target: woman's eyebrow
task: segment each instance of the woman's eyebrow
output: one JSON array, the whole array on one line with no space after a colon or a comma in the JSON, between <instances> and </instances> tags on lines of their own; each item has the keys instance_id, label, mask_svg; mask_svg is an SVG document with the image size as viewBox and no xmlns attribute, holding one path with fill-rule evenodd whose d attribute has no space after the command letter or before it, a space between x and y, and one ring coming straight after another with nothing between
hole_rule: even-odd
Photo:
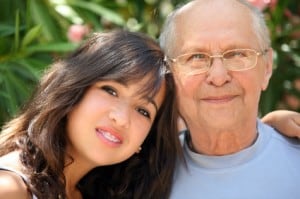
<instances>
[{"instance_id":1,"label":"woman's eyebrow","mask_svg":"<svg viewBox=\"0 0 300 199\"><path fill-rule=\"evenodd\" d=\"M147 102L148 100L150 104L151 103L155 108L156 112L158 112L158 106L154 100L152 99L154 98L147 97L146 100L147 98Z\"/></svg>"},{"instance_id":2,"label":"woman's eyebrow","mask_svg":"<svg viewBox=\"0 0 300 199\"><path fill-rule=\"evenodd\" d=\"M148 97L143 98L145 99L155 107L156 112L158 112L158 106L154 100L152 99L154 98ZM127 83L119 83L125 86L127 89L129 87Z\"/></svg>"}]
</instances>

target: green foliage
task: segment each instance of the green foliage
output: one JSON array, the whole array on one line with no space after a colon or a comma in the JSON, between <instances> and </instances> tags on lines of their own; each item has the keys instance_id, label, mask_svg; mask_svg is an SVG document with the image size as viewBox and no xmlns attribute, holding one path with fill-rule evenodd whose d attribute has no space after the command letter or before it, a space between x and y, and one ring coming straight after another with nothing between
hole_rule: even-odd
<instances>
[{"instance_id":1,"label":"green foliage","mask_svg":"<svg viewBox=\"0 0 300 199\"><path fill-rule=\"evenodd\" d=\"M65 31L67 26L64 27L55 20L55 15L59 15L49 3L48 1L36 0L1 0L0 17L0 84L0 126L15 114L30 96L33 89L38 81L40 75L43 70L52 60L54 55L58 55L64 52L68 52L77 46L66 40Z\"/></svg>"},{"instance_id":2,"label":"green foliage","mask_svg":"<svg viewBox=\"0 0 300 199\"><path fill-rule=\"evenodd\" d=\"M68 40L67 34L71 24L83 24L91 31L103 31L118 28L123 28L131 30L144 32L154 38L158 37L161 26L166 16L175 6L184 1L180 0L86 0L0 0L1 5L0 10L0 126L17 112L30 96L42 72L56 57L63 56L77 47L79 43L73 43ZM299 1L280 0L276 7L264 10L266 15L272 36L272 45L275 52L274 71L269 88L262 96L260 112L264 114L274 109L283 108L299 111L300 83L300 59L299 42L300 34Z\"/></svg>"},{"instance_id":3,"label":"green foliage","mask_svg":"<svg viewBox=\"0 0 300 199\"><path fill-rule=\"evenodd\" d=\"M276 6L276 7L267 9L265 13L270 31L275 58L274 61L274 68L272 77L267 91L262 94L260 109L263 115L275 109L288 109L300 112L300 50L299 46L300 30L300 19L299 14L300 2L296 1L280 0Z\"/></svg>"}]
</instances>

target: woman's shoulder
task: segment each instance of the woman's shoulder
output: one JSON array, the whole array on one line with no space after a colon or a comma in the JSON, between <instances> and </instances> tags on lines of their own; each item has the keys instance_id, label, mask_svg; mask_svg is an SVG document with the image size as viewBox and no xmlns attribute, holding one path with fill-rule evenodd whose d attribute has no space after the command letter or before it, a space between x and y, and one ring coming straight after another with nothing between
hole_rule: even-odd
<instances>
[{"instance_id":1,"label":"woman's shoulder","mask_svg":"<svg viewBox=\"0 0 300 199\"><path fill-rule=\"evenodd\" d=\"M31 198L31 197L27 189L27 187L22 177L18 174L14 172L13 171L0 169L0 188L1 186L0 193L0 198L13 199L17 198L20 199L27 199Z\"/></svg>"},{"instance_id":2,"label":"woman's shoulder","mask_svg":"<svg viewBox=\"0 0 300 199\"><path fill-rule=\"evenodd\" d=\"M0 193L0 198L13 199L17 198L20 199L26 199L31 198L31 197L28 191L27 186L24 180L24 177L21 171L21 167L19 159L19 153L17 152L12 152L10 153L0 157L0 188L1 186Z\"/></svg>"}]
</instances>

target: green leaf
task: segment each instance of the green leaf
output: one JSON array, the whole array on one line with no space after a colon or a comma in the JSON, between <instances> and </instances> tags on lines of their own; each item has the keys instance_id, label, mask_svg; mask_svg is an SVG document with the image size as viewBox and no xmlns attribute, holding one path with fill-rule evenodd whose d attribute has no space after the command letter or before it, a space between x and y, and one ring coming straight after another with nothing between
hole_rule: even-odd
<instances>
[{"instance_id":1,"label":"green leaf","mask_svg":"<svg viewBox=\"0 0 300 199\"><path fill-rule=\"evenodd\" d=\"M2 24L0 24L0 37L4 37L10 35L12 35L14 33L15 29L15 27L10 25Z\"/></svg>"},{"instance_id":2,"label":"green leaf","mask_svg":"<svg viewBox=\"0 0 300 199\"><path fill-rule=\"evenodd\" d=\"M75 0L69 2L69 5L82 8L90 11L97 14L114 23L118 25L124 25L125 23L123 18L122 17L122 16L111 10L92 2L80 1L75 1Z\"/></svg>"},{"instance_id":3,"label":"green leaf","mask_svg":"<svg viewBox=\"0 0 300 199\"><path fill-rule=\"evenodd\" d=\"M41 74L45 68L45 67L49 65L50 63L40 60L42 59L34 58L25 58L23 59L18 60L19 63L23 65L24 69L25 69L30 72L29 73L28 79L33 77L36 79L32 79L37 82L40 77Z\"/></svg>"},{"instance_id":4,"label":"green leaf","mask_svg":"<svg viewBox=\"0 0 300 199\"><path fill-rule=\"evenodd\" d=\"M17 108L20 104L16 101L18 101L17 98L15 90L17 89L15 88L23 85L18 85L15 80L15 78L10 74L12 73L6 73L4 81L4 89L8 94L7 98L4 102L5 105L7 109L7 113L8 112L11 114L15 113L17 110ZM22 88L21 90L23 90Z\"/></svg>"},{"instance_id":5,"label":"green leaf","mask_svg":"<svg viewBox=\"0 0 300 199\"><path fill-rule=\"evenodd\" d=\"M38 76L36 73L36 72L32 67L25 64L23 63L26 63L21 61L23 60L18 60L18 62L14 62L10 63L10 70L16 77L22 81L24 81L30 83L37 82L39 77Z\"/></svg>"},{"instance_id":6,"label":"green leaf","mask_svg":"<svg viewBox=\"0 0 300 199\"><path fill-rule=\"evenodd\" d=\"M42 44L31 46L26 48L26 52L29 53L46 52L69 52L75 49L78 45L79 44L69 43L52 43L48 44Z\"/></svg>"},{"instance_id":7,"label":"green leaf","mask_svg":"<svg viewBox=\"0 0 300 199\"><path fill-rule=\"evenodd\" d=\"M36 38L38 37L41 31L41 27L43 26L40 25L38 25L34 27L29 30L24 37L22 41L21 47L22 49L26 47L29 44Z\"/></svg>"},{"instance_id":8,"label":"green leaf","mask_svg":"<svg viewBox=\"0 0 300 199\"><path fill-rule=\"evenodd\" d=\"M15 26L15 44L14 46L16 51L18 50L19 46L20 29L20 17L19 10L16 11Z\"/></svg>"},{"instance_id":9,"label":"green leaf","mask_svg":"<svg viewBox=\"0 0 300 199\"><path fill-rule=\"evenodd\" d=\"M58 23L53 16L53 13L55 13L54 8L50 6L49 2L45 0L31 0L27 2L29 2L30 12L31 17L35 24L43 24L42 28L43 36L49 41L58 41L62 40L61 28L58 24Z\"/></svg>"}]
</instances>

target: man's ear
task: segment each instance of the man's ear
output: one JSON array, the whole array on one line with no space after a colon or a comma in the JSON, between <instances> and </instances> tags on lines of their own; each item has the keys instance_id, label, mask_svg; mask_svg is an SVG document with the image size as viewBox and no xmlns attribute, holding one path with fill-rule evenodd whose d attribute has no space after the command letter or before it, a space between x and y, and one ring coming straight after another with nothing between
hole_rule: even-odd
<instances>
[{"instance_id":1,"label":"man's ear","mask_svg":"<svg viewBox=\"0 0 300 199\"><path fill-rule=\"evenodd\" d=\"M270 48L264 58L266 63L265 68L262 84L262 90L264 91L268 87L269 81L272 75L273 67L273 50L274 49Z\"/></svg>"}]
</instances>

